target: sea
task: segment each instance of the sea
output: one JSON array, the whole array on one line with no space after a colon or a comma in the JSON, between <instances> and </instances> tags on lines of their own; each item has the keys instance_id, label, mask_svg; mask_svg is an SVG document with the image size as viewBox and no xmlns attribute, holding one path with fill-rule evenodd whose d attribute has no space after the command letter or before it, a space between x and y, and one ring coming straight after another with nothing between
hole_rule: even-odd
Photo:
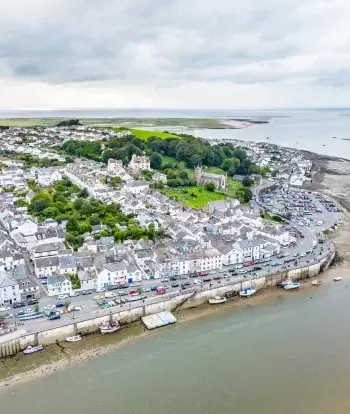
<instances>
[{"instance_id":1,"label":"sea","mask_svg":"<svg viewBox=\"0 0 350 414\"><path fill-rule=\"evenodd\" d=\"M136 340L124 347L111 353L31 382L13 387L0 394L0 414L59 414L63 413L86 414L104 413L177 414L348 414L350 410L350 331L349 327L350 305L350 277L346 277L340 282L328 281L317 287L308 287L298 292L294 291L263 301L246 300L245 307L233 309L194 321L163 328L149 336Z\"/></svg>"},{"instance_id":2,"label":"sea","mask_svg":"<svg viewBox=\"0 0 350 414\"><path fill-rule=\"evenodd\" d=\"M41 109L29 110L10 110L0 109L0 118L27 118L46 117L81 118L125 118L129 117L144 118L212 118L223 120L235 118L244 118L265 119L269 120L269 124L259 124L239 130L227 130L164 127L159 129L177 132L182 132L209 139L235 139L259 142L268 142L299 149L307 150L321 154L350 159L350 108L302 108L300 109L236 110L206 110L136 109L86 109L64 110L45 110Z\"/></svg>"}]
</instances>

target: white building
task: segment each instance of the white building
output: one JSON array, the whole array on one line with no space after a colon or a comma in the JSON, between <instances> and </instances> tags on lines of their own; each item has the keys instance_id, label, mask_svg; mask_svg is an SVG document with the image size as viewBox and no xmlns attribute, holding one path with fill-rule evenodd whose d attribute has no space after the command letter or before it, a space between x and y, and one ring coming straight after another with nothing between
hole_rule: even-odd
<instances>
[{"instance_id":1,"label":"white building","mask_svg":"<svg viewBox=\"0 0 350 414\"><path fill-rule=\"evenodd\" d=\"M21 296L19 287L18 282L11 278L5 273L4 272L0 272L0 306L9 305L21 301Z\"/></svg>"},{"instance_id":2,"label":"white building","mask_svg":"<svg viewBox=\"0 0 350 414\"><path fill-rule=\"evenodd\" d=\"M129 168L134 172L139 172L143 170L151 170L150 165L150 157L146 156L138 156L135 154L134 153L129 164Z\"/></svg>"},{"instance_id":3,"label":"white building","mask_svg":"<svg viewBox=\"0 0 350 414\"><path fill-rule=\"evenodd\" d=\"M124 187L123 186L125 192L128 192L134 194L139 194L143 192L147 192L149 189L149 183L146 181L129 181L131 182L127 182Z\"/></svg>"},{"instance_id":4,"label":"white building","mask_svg":"<svg viewBox=\"0 0 350 414\"><path fill-rule=\"evenodd\" d=\"M167 176L164 174L160 172L155 172L157 173L153 174L152 178L153 182L161 182L165 184L167 183Z\"/></svg>"},{"instance_id":5,"label":"white building","mask_svg":"<svg viewBox=\"0 0 350 414\"><path fill-rule=\"evenodd\" d=\"M111 158L111 159L108 160L108 164L107 168L108 172L113 173L117 173L123 170L123 164L122 160L116 160Z\"/></svg>"},{"instance_id":6,"label":"white building","mask_svg":"<svg viewBox=\"0 0 350 414\"><path fill-rule=\"evenodd\" d=\"M72 291L72 284L70 280L67 276L63 275L53 275L48 277L47 282L48 295L50 296L54 296L64 294L69 295Z\"/></svg>"},{"instance_id":7,"label":"white building","mask_svg":"<svg viewBox=\"0 0 350 414\"><path fill-rule=\"evenodd\" d=\"M97 284L99 288L105 287L111 285L123 284L127 282L127 277L128 277L126 264L123 262L118 262L116 263L110 263L106 264L103 268L97 275Z\"/></svg>"}]
</instances>

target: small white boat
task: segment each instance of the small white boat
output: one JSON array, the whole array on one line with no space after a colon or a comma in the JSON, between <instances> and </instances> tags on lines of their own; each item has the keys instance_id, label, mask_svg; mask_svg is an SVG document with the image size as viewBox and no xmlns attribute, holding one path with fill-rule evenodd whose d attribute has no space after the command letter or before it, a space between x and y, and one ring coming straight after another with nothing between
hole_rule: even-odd
<instances>
[{"instance_id":1,"label":"small white boat","mask_svg":"<svg viewBox=\"0 0 350 414\"><path fill-rule=\"evenodd\" d=\"M290 290L299 288L301 285L301 283L297 282L294 281L294 282L289 283L284 286L285 291L286 290Z\"/></svg>"},{"instance_id":2,"label":"small white boat","mask_svg":"<svg viewBox=\"0 0 350 414\"><path fill-rule=\"evenodd\" d=\"M228 300L225 297L217 296L214 297L208 300L209 304L219 304L224 303Z\"/></svg>"},{"instance_id":3,"label":"small white boat","mask_svg":"<svg viewBox=\"0 0 350 414\"><path fill-rule=\"evenodd\" d=\"M341 281L342 279L342 277L334 277L334 279L332 280L337 281Z\"/></svg>"},{"instance_id":4,"label":"small white boat","mask_svg":"<svg viewBox=\"0 0 350 414\"><path fill-rule=\"evenodd\" d=\"M246 288L248 289L243 289L245 290L240 291L239 295L242 297L249 297L255 294L256 292L256 290L251 288Z\"/></svg>"},{"instance_id":5,"label":"small white boat","mask_svg":"<svg viewBox=\"0 0 350 414\"><path fill-rule=\"evenodd\" d=\"M37 346L29 346L22 352L25 354L29 354L39 352L44 349L44 346L43 345L39 345Z\"/></svg>"},{"instance_id":6,"label":"small white boat","mask_svg":"<svg viewBox=\"0 0 350 414\"><path fill-rule=\"evenodd\" d=\"M78 335L74 336L65 338L65 341L68 342L77 342L81 340L82 339L80 335Z\"/></svg>"},{"instance_id":7,"label":"small white boat","mask_svg":"<svg viewBox=\"0 0 350 414\"><path fill-rule=\"evenodd\" d=\"M107 323L109 322L103 322L100 326L100 330L101 334L107 334L115 332L120 329L120 327L119 323L115 322L112 324Z\"/></svg>"},{"instance_id":8,"label":"small white boat","mask_svg":"<svg viewBox=\"0 0 350 414\"><path fill-rule=\"evenodd\" d=\"M321 280L313 280L312 283L313 285L317 286L321 284L322 283Z\"/></svg>"}]
</instances>

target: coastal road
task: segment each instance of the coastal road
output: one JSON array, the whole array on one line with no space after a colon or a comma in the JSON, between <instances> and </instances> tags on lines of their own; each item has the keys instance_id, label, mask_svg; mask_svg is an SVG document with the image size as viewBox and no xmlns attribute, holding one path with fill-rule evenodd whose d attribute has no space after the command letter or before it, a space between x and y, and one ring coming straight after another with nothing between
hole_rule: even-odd
<instances>
[{"instance_id":1,"label":"coastal road","mask_svg":"<svg viewBox=\"0 0 350 414\"><path fill-rule=\"evenodd\" d=\"M29 333L61 326L65 325L74 321L84 320L90 318L98 316L109 315L110 309L101 309L93 298L98 293L94 293L87 296L81 296L70 298L72 305L81 306L83 310L65 314L58 320L49 321L45 318L38 320L24 322L22 329ZM181 277L181 283L187 282L191 283L189 289L183 292L199 289L210 289L228 284L238 283L270 274L283 270L282 266L286 266L285 271L294 267L294 261L285 265L283 265L283 259L279 259L273 258L269 265L258 271L253 271L253 266L249 268L246 274L232 276L230 272L234 266L226 266L224 272L218 274L223 278L219 280L213 280L214 274L207 276L212 278L211 282L203 283L203 278L197 278ZM145 292L146 299L144 303L148 304L157 301L161 300L172 294L176 294L180 292L180 287L172 288L171 284L176 282L161 282L161 280L148 281L142 281L141 286L147 289L153 286L168 285L167 294L163 297L155 294L155 292ZM324 255L329 252L329 240L327 243L317 247L313 252L305 257L296 259L298 267L302 264L309 265L321 254L321 247ZM140 306L141 301L122 304L112 308L114 310L125 310ZM39 303L40 308L42 311L47 304L54 305L57 303L57 298L42 298ZM201 280L201 284L195 285L193 283L195 279ZM281 262L279 266L270 266L275 261ZM15 320L9 321L9 325L15 324ZM19 309L12 309L10 313L14 313ZM112 292L118 293L118 289ZM285 259L292 258L290 256ZM105 295L101 292L101 296ZM134 289L130 287L129 290Z\"/></svg>"}]
</instances>

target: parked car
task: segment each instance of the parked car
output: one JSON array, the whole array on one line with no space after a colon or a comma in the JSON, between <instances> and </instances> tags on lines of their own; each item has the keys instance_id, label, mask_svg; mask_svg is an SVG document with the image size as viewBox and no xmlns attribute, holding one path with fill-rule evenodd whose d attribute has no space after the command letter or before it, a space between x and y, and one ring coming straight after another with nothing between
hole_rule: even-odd
<instances>
[{"instance_id":1,"label":"parked car","mask_svg":"<svg viewBox=\"0 0 350 414\"><path fill-rule=\"evenodd\" d=\"M130 295L134 295L139 293L135 290L130 290L129 293Z\"/></svg>"},{"instance_id":2,"label":"parked car","mask_svg":"<svg viewBox=\"0 0 350 414\"><path fill-rule=\"evenodd\" d=\"M137 282L135 282L129 285L131 287L137 287L141 286L141 283Z\"/></svg>"},{"instance_id":3,"label":"parked car","mask_svg":"<svg viewBox=\"0 0 350 414\"><path fill-rule=\"evenodd\" d=\"M248 267L252 265L254 263L250 262L245 262L247 263L243 263L243 267Z\"/></svg>"},{"instance_id":4,"label":"parked car","mask_svg":"<svg viewBox=\"0 0 350 414\"><path fill-rule=\"evenodd\" d=\"M58 295L57 298L57 299L62 300L68 298L68 295L66 294L60 294L62 295Z\"/></svg>"},{"instance_id":5,"label":"parked car","mask_svg":"<svg viewBox=\"0 0 350 414\"><path fill-rule=\"evenodd\" d=\"M158 287L159 286L152 286L151 289L151 291L156 291Z\"/></svg>"},{"instance_id":6,"label":"parked car","mask_svg":"<svg viewBox=\"0 0 350 414\"><path fill-rule=\"evenodd\" d=\"M124 291L119 291L118 294L120 296L127 296L128 294L128 292Z\"/></svg>"},{"instance_id":7,"label":"parked car","mask_svg":"<svg viewBox=\"0 0 350 414\"><path fill-rule=\"evenodd\" d=\"M166 289L163 287L158 287L156 293L159 294L164 294L166 293Z\"/></svg>"},{"instance_id":8,"label":"parked car","mask_svg":"<svg viewBox=\"0 0 350 414\"><path fill-rule=\"evenodd\" d=\"M306 255L305 251L304 253L303 251L300 255L301 257L305 257Z\"/></svg>"},{"instance_id":9,"label":"parked car","mask_svg":"<svg viewBox=\"0 0 350 414\"><path fill-rule=\"evenodd\" d=\"M71 292L69 296L71 297L75 297L79 296L79 292L73 292L75 291Z\"/></svg>"},{"instance_id":10,"label":"parked car","mask_svg":"<svg viewBox=\"0 0 350 414\"><path fill-rule=\"evenodd\" d=\"M2 316L4 316L4 319L11 319L13 315L9 313L6 313Z\"/></svg>"},{"instance_id":11,"label":"parked car","mask_svg":"<svg viewBox=\"0 0 350 414\"><path fill-rule=\"evenodd\" d=\"M246 269L239 269L238 272L240 274L244 274L248 273L248 270Z\"/></svg>"},{"instance_id":12,"label":"parked car","mask_svg":"<svg viewBox=\"0 0 350 414\"><path fill-rule=\"evenodd\" d=\"M221 278L221 276L217 275L216 274L213 278L213 280L220 280Z\"/></svg>"},{"instance_id":13,"label":"parked car","mask_svg":"<svg viewBox=\"0 0 350 414\"><path fill-rule=\"evenodd\" d=\"M97 300L102 300L103 298L103 296L99 295L95 295L93 298L93 299L99 301Z\"/></svg>"},{"instance_id":14,"label":"parked car","mask_svg":"<svg viewBox=\"0 0 350 414\"><path fill-rule=\"evenodd\" d=\"M82 295L90 295L92 292L88 290L84 291L86 290L82 291Z\"/></svg>"},{"instance_id":15,"label":"parked car","mask_svg":"<svg viewBox=\"0 0 350 414\"><path fill-rule=\"evenodd\" d=\"M53 309L57 306L50 304L49 304L45 306L44 309L44 310L48 310Z\"/></svg>"},{"instance_id":16,"label":"parked car","mask_svg":"<svg viewBox=\"0 0 350 414\"><path fill-rule=\"evenodd\" d=\"M4 307L0 307L0 312L4 312L10 310L10 307L6 306L2 306Z\"/></svg>"},{"instance_id":17,"label":"parked car","mask_svg":"<svg viewBox=\"0 0 350 414\"><path fill-rule=\"evenodd\" d=\"M57 302L56 304L56 308L59 308L64 307L64 303L62 302Z\"/></svg>"},{"instance_id":18,"label":"parked car","mask_svg":"<svg viewBox=\"0 0 350 414\"><path fill-rule=\"evenodd\" d=\"M204 277L203 282L211 282L211 278L205 278Z\"/></svg>"},{"instance_id":19,"label":"parked car","mask_svg":"<svg viewBox=\"0 0 350 414\"><path fill-rule=\"evenodd\" d=\"M112 292L106 292L105 294L105 298L112 298L116 297L116 294Z\"/></svg>"},{"instance_id":20,"label":"parked car","mask_svg":"<svg viewBox=\"0 0 350 414\"><path fill-rule=\"evenodd\" d=\"M272 265L271 266L275 267L280 265L282 263L278 262L274 262L270 264Z\"/></svg>"},{"instance_id":21,"label":"parked car","mask_svg":"<svg viewBox=\"0 0 350 414\"><path fill-rule=\"evenodd\" d=\"M199 275L201 277L208 276L208 273L206 272L200 272Z\"/></svg>"},{"instance_id":22,"label":"parked car","mask_svg":"<svg viewBox=\"0 0 350 414\"><path fill-rule=\"evenodd\" d=\"M40 302L36 299L33 299L28 301L28 305L34 305L39 303Z\"/></svg>"},{"instance_id":23,"label":"parked car","mask_svg":"<svg viewBox=\"0 0 350 414\"><path fill-rule=\"evenodd\" d=\"M13 308L19 308L27 306L25 304L21 302L18 302L13 304Z\"/></svg>"},{"instance_id":24,"label":"parked car","mask_svg":"<svg viewBox=\"0 0 350 414\"><path fill-rule=\"evenodd\" d=\"M103 287L99 288L96 289L96 293L100 293L105 291L106 289Z\"/></svg>"},{"instance_id":25,"label":"parked car","mask_svg":"<svg viewBox=\"0 0 350 414\"><path fill-rule=\"evenodd\" d=\"M165 278L161 279L162 284L163 283L165 283L169 282L169 279L168 278Z\"/></svg>"},{"instance_id":26,"label":"parked car","mask_svg":"<svg viewBox=\"0 0 350 414\"><path fill-rule=\"evenodd\" d=\"M170 281L176 281L177 279L177 277L176 276L172 276L171 278L170 276Z\"/></svg>"}]
</instances>

